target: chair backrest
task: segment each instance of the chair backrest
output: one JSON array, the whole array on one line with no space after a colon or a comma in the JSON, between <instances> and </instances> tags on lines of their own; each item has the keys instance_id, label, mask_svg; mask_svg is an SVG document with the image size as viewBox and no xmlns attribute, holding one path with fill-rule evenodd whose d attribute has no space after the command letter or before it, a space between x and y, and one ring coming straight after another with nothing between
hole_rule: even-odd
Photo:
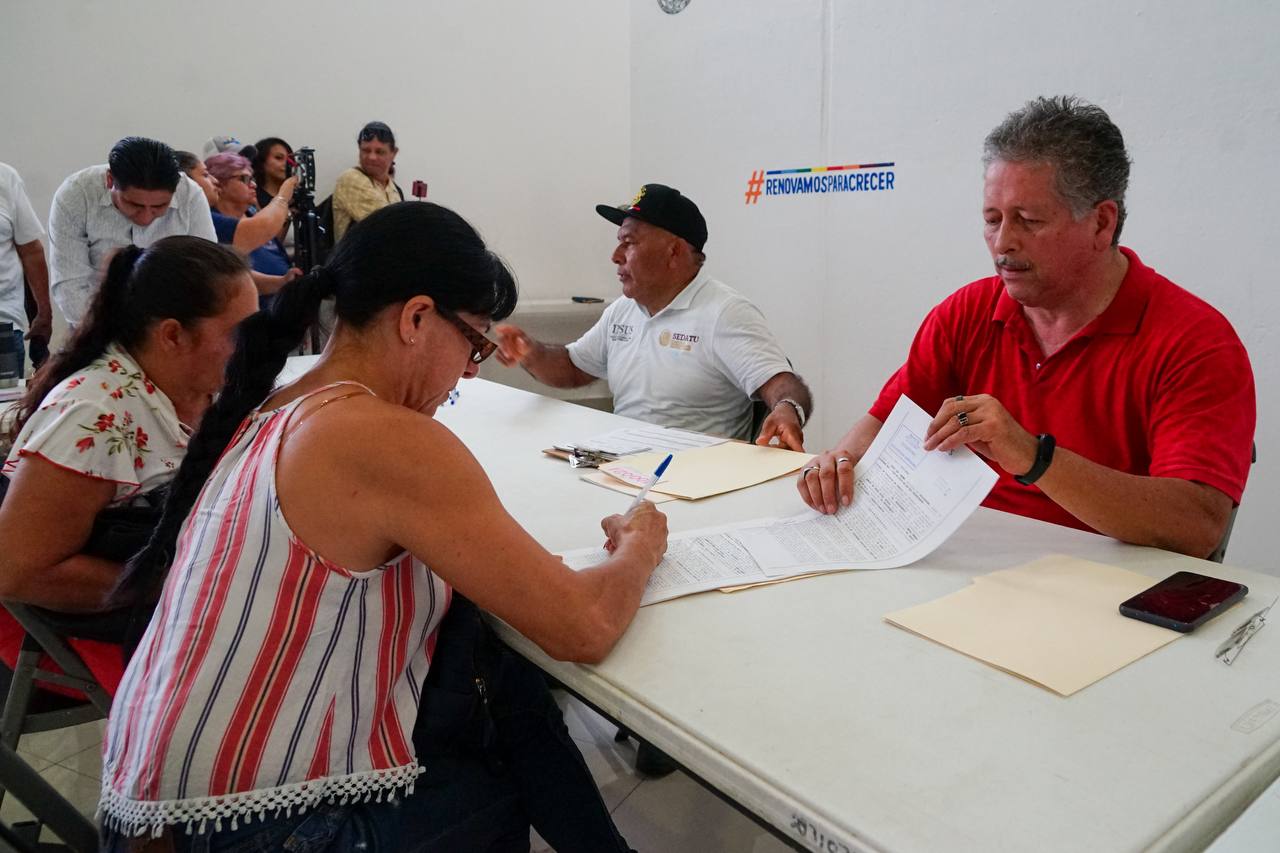
<instances>
[{"instance_id":1,"label":"chair backrest","mask_svg":"<svg viewBox=\"0 0 1280 853\"><path fill-rule=\"evenodd\" d=\"M1227 547L1231 536L1239 506L1237 503L1232 509L1222 538L1218 546L1207 558L1208 560L1219 563L1224 561ZM1257 451L1256 442L1252 445L1251 456L1251 464L1255 464L1257 460Z\"/></svg>"}]
</instances>

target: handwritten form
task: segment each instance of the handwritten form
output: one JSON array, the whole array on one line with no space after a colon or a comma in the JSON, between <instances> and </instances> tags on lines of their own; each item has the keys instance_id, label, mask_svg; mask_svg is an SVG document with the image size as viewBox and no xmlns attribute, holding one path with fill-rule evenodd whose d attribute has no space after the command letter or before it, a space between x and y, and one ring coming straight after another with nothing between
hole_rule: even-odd
<instances>
[{"instance_id":1,"label":"handwritten form","mask_svg":"<svg viewBox=\"0 0 1280 853\"><path fill-rule=\"evenodd\" d=\"M997 480L996 472L965 447L950 454L923 451L924 436L931 417L906 397L902 397L857 467L854 504L829 517L810 510L788 518L765 518L671 536L666 556L651 577L641 602L645 605L719 587L754 583L818 572L896 568L921 559L945 541L984 499ZM607 556L602 549L584 549L563 554L566 564L577 570L597 563Z\"/></svg>"}]
</instances>

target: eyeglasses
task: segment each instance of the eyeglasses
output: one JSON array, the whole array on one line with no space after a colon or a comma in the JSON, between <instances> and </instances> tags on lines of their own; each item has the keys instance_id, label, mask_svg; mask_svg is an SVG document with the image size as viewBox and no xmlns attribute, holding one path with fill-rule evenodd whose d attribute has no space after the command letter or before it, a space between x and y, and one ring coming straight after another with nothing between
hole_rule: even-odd
<instances>
[{"instance_id":1,"label":"eyeglasses","mask_svg":"<svg viewBox=\"0 0 1280 853\"><path fill-rule=\"evenodd\" d=\"M233 179L247 185L253 185L256 183L254 177L251 175L234 175Z\"/></svg>"},{"instance_id":2,"label":"eyeglasses","mask_svg":"<svg viewBox=\"0 0 1280 853\"><path fill-rule=\"evenodd\" d=\"M1235 629L1217 649L1215 656L1220 659L1226 664L1231 665L1247 643L1266 623L1268 613L1280 598L1260 610Z\"/></svg>"},{"instance_id":3,"label":"eyeglasses","mask_svg":"<svg viewBox=\"0 0 1280 853\"><path fill-rule=\"evenodd\" d=\"M437 306L438 313L456 327L472 346L471 361L476 364L482 363L496 351L498 345L450 310Z\"/></svg>"}]
</instances>

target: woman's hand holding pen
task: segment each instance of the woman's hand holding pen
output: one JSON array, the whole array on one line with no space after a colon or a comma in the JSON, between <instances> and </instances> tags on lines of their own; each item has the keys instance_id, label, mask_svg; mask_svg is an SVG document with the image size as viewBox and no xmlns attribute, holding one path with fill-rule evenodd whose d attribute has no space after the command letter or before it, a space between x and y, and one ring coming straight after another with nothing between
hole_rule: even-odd
<instances>
[{"instance_id":1,"label":"woman's hand holding pen","mask_svg":"<svg viewBox=\"0 0 1280 853\"><path fill-rule=\"evenodd\" d=\"M657 566L666 551L668 535L666 516L650 502L645 501L625 514L607 516L600 523L607 537L604 549L612 554L635 551L650 568Z\"/></svg>"}]
</instances>

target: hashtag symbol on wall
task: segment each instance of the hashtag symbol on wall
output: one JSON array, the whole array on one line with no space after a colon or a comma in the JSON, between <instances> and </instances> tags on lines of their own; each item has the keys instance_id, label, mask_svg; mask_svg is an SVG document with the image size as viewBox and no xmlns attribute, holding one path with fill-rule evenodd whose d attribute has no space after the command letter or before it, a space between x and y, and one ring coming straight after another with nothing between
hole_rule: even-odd
<instances>
[{"instance_id":1,"label":"hashtag symbol on wall","mask_svg":"<svg viewBox=\"0 0 1280 853\"><path fill-rule=\"evenodd\" d=\"M748 182L748 187L745 196L745 204L756 204L761 194L765 174L763 170L754 171Z\"/></svg>"}]
</instances>

